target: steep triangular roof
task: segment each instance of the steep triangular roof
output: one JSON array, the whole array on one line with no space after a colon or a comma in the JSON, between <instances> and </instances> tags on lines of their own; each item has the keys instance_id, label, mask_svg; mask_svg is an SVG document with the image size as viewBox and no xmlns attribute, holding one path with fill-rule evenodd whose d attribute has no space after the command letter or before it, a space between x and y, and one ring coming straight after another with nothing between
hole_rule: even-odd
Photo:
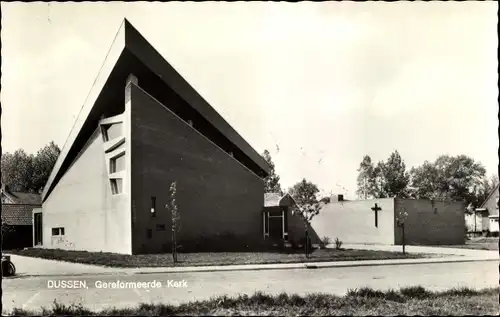
<instances>
[{"instance_id":1,"label":"steep triangular roof","mask_svg":"<svg viewBox=\"0 0 500 317\"><path fill-rule=\"evenodd\" d=\"M124 90L127 77L132 74L138 77L140 87L142 82L151 82L151 89L160 93L164 91L163 87L167 87L205 120L219 131L221 135L240 150L261 177L267 176L269 169L267 162L217 113L147 41L128 21L124 19L95 81L84 103L67 140L64 145L44 189L42 196L44 202L54 187L70 166L96 127L99 120L104 113L108 116L116 115L116 104L124 105ZM154 97L162 101L159 96Z\"/></svg>"},{"instance_id":2,"label":"steep triangular roof","mask_svg":"<svg viewBox=\"0 0 500 317\"><path fill-rule=\"evenodd\" d=\"M26 204L37 205L41 205L41 197L39 194L31 193L16 192L12 192L8 191L10 192L3 192L3 193L11 202L11 204Z\"/></svg>"},{"instance_id":3,"label":"steep triangular roof","mask_svg":"<svg viewBox=\"0 0 500 317\"><path fill-rule=\"evenodd\" d=\"M499 185L498 183L494 189L493 189L485 200L482 204L480 208L480 209L485 207L486 204L489 200L493 194L499 192L500 186L500 182Z\"/></svg>"}]
</instances>

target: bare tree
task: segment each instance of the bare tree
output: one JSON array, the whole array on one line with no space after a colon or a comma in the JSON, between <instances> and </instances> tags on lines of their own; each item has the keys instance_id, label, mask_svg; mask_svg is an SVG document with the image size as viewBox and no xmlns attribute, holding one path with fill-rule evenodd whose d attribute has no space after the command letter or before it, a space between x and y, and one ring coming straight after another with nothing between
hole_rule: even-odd
<instances>
[{"instance_id":1,"label":"bare tree","mask_svg":"<svg viewBox=\"0 0 500 317\"><path fill-rule=\"evenodd\" d=\"M172 254L174 263L178 263L177 250L177 234L180 230L180 215L176 201L176 181L172 182L169 190L170 196L170 203L166 205L166 208L170 210L172 223Z\"/></svg>"},{"instance_id":2,"label":"bare tree","mask_svg":"<svg viewBox=\"0 0 500 317\"><path fill-rule=\"evenodd\" d=\"M308 258L311 252L310 248L310 244L309 227L310 229L312 219L317 215L318 215L324 203L317 202L313 202L311 203L304 204L300 206L299 206L303 220L304 220L305 232L305 254Z\"/></svg>"},{"instance_id":3,"label":"bare tree","mask_svg":"<svg viewBox=\"0 0 500 317\"><path fill-rule=\"evenodd\" d=\"M405 226L405 222L408 216L408 214L405 210L404 208L403 208L399 210L396 216L396 222L398 227L401 228L402 236L402 249L404 255L405 253L405 231L404 233Z\"/></svg>"}]
</instances>

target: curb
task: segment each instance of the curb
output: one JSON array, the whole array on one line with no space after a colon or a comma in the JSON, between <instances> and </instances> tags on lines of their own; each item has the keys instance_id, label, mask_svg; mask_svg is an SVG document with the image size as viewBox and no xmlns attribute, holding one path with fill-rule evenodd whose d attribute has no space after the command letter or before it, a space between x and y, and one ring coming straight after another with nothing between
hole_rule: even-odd
<instances>
[{"instance_id":1,"label":"curb","mask_svg":"<svg viewBox=\"0 0 500 317\"><path fill-rule=\"evenodd\" d=\"M190 267L168 268L164 270L155 271L131 272L131 268L124 268L124 270L119 272L115 271L110 272L80 273L73 274L73 273L39 275L18 275L13 277L3 278L6 280L10 280L32 278L39 278L72 276L76 277L91 276L100 276L105 275L112 276L117 275L121 276L146 275L146 274L189 273L244 271L278 270L295 269L316 269L354 267L377 266L411 265L426 264L457 263L474 262L499 261L500 259L482 258L455 258L451 259L441 258L443 260L423 261L424 260L409 262L411 261L401 262L396 260L377 263L360 261L355 263L347 263L349 262L337 263L314 262L306 263L291 263L287 265L273 266L265 266L266 264L251 267L244 265L237 267Z\"/></svg>"},{"instance_id":2,"label":"curb","mask_svg":"<svg viewBox=\"0 0 500 317\"><path fill-rule=\"evenodd\" d=\"M189 270L169 270L161 271L137 272L129 273L132 275L158 274L173 273L189 273L212 272L241 271L251 271L274 270L299 269L313 269L353 267L374 266L388 266L401 265L424 264L456 263L473 262L498 261L500 259L477 259L471 258L467 259L451 259L440 261L401 262L375 263L352 263L330 264L322 265L321 262L311 263L299 263L295 266L279 267L256 267L226 268L220 267L216 269L210 268L190 269L191 267L183 268Z\"/></svg>"},{"instance_id":3,"label":"curb","mask_svg":"<svg viewBox=\"0 0 500 317\"><path fill-rule=\"evenodd\" d=\"M135 273L125 272L118 272L112 271L114 272L100 272L90 273L92 272L86 273L79 273L71 274L73 273L51 274L43 274L39 275L33 274L27 275L29 274L23 275L22 273L18 275L11 277L3 277L3 280L12 280L32 278L48 278L69 277L67 276L73 277L96 276L100 276L104 275L111 276L115 276L113 275L120 276L126 275L128 276L135 275Z\"/></svg>"}]
</instances>

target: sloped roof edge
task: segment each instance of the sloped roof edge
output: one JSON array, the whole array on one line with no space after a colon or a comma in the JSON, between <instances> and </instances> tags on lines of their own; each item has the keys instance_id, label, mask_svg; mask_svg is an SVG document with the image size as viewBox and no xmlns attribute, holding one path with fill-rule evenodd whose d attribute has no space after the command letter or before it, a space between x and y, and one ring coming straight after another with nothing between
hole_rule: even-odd
<instances>
[{"instance_id":1,"label":"sloped roof edge","mask_svg":"<svg viewBox=\"0 0 500 317\"><path fill-rule=\"evenodd\" d=\"M41 196L38 194L33 193L13 192L7 191L3 191L3 194L7 197L14 203L12 204L41 204Z\"/></svg>"},{"instance_id":2,"label":"sloped roof edge","mask_svg":"<svg viewBox=\"0 0 500 317\"><path fill-rule=\"evenodd\" d=\"M129 51L160 78L164 83L170 87L194 109L207 120L265 172L269 174L269 165L201 96L196 91L148 42L131 24L128 20L124 19L107 54L103 64L83 105L50 175L42 194L42 202L46 199L64 172L61 168L66 161L71 159L68 155L85 124L102 90L107 83L114 68L125 50Z\"/></svg>"},{"instance_id":3,"label":"sloped roof edge","mask_svg":"<svg viewBox=\"0 0 500 317\"><path fill-rule=\"evenodd\" d=\"M490 193L486 199L485 199L480 208L484 208L484 207L489 200L492 196L495 193L499 191L500 187L500 182Z\"/></svg>"},{"instance_id":4,"label":"sloped roof edge","mask_svg":"<svg viewBox=\"0 0 500 317\"><path fill-rule=\"evenodd\" d=\"M52 189L55 184L53 184L54 180L59 173L62 165L67 158L69 152L78 134L82 128L94 105L100 93L107 81L116 63L125 47L126 20L124 20L121 25L116 35L97 76L85 100L66 141L62 148L42 193L42 202L46 199L48 194Z\"/></svg>"},{"instance_id":5,"label":"sloped roof edge","mask_svg":"<svg viewBox=\"0 0 500 317\"><path fill-rule=\"evenodd\" d=\"M150 69L180 96L185 101L215 127L262 169L268 175L270 168L268 164L248 143L233 127L197 92L163 57L130 23L128 20L125 20L126 29L125 38L126 47Z\"/></svg>"}]
</instances>

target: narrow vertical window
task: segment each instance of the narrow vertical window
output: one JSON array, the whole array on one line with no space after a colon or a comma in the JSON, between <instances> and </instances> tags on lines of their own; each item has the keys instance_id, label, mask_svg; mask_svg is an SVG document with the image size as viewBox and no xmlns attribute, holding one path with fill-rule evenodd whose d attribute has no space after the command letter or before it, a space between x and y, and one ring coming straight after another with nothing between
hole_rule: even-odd
<instances>
[{"instance_id":1,"label":"narrow vertical window","mask_svg":"<svg viewBox=\"0 0 500 317\"><path fill-rule=\"evenodd\" d=\"M267 211L263 213L264 231L264 238L268 238L269 236L269 212Z\"/></svg>"},{"instance_id":2,"label":"narrow vertical window","mask_svg":"<svg viewBox=\"0 0 500 317\"><path fill-rule=\"evenodd\" d=\"M119 172L125 170L125 153L123 153L119 155L115 157L113 157L110 161L110 173L114 173Z\"/></svg>"},{"instance_id":3,"label":"narrow vertical window","mask_svg":"<svg viewBox=\"0 0 500 317\"><path fill-rule=\"evenodd\" d=\"M107 127L103 126L101 130L102 132L102 136L105 142L109 141L108 131L106 130L108 130Z\"/></svg>"},{"instance_id":4,"label":"narrow vertical window","mask_svg":"<svg viewBox=\"0 0 500 317\"><path fill-rule=\"evenodd\" d=\"M151 197L151 213L153 217L156 217L156 197Z\"/></svg>"},{"instance_id":5,"label":"narrow vertical window","mask_svg":"<svg viewBox=\"0 0 500 317\"><path fill-rule=\"evenodd\" d=\"M287 242L288 240L288 207L284 207L286 208L283 208L283 213L284 231L284 238Z\"/></svg>"},{"instance_id":6,"label":"narrow vertical window","mask_svg":"<svg viewBox=\"0 0 500 317\"><path fill-rule=\"evenodd\" d=\"M122 193L123 185L123 180L119 178L115 179L111 179L110 181L111 185L111 190L113 195L116 195Z\"/></svg>"},{"instance_id":7,"label":"narrow vertical window","mask_svg":"<svg viewBox=\"0 0 500 317\"><path fill-rule=\"evenodd\" d=\"M147 234L146 232L147 236L147 239L151 239L152 237L152 229L147 229Z\"/></svg>"}]
</instances>

